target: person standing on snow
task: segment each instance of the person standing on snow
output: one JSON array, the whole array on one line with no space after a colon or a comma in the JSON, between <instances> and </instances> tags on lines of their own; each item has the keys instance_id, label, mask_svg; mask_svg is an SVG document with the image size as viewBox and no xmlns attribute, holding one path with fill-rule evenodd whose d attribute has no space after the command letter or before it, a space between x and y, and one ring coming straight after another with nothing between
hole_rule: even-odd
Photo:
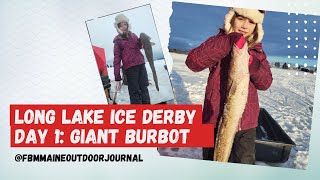
<instances>
[{"instance_id":1,"label":"person standing on snow","mask_svg":"<svg viewBox=\"0 0 320 180\"><path fill-rule=\"evenodd\" d=\"M114 25L118 33L113 40L114 44L114 71L115 81L117 81L116 88L118 92L121 88L121 82L120 67L122 61L124 72L127 78L130 101L131 104L150 104L150 98L148 89L148 85L149 85L147 72L146 70L144 57L140 50L142 46L140 39L136 35L130 31L131 29L131 25L128 18L124 14L120 14L115 17Z\"/></svg>"},{"instance_id":2,"label":"person standing on snow","mask_svg":"<svg viewBox=\"0 0 320 180\"><path fill-rule=\"evenodd\" d=\"M191 71L198 72L208 68L210 72L207 83L203 108L203 123L213 123L216 131L221 118L228 93L227 85L228 83L228 74L233 51L236 47L242 54L246 53L245 57L249 58L248 62L250 79L248 87L248 96L244 111L240 120L239 128L235 136L229 158L229 162L250 164L255 164L255 147L256 129L258 122L259 110L260 112L257 90L266 90L271 86L272 80L272 75L266 55L263 50L261 41L263 38L264 33L262 25L265 13L263 10L256 10L237 8L231 8L227 14L226 13L224 27L216 36L211 37L198 47L190 51L186 60L186 64ZM214 148L203 148L203 160L213 160Z\"/></svg>"}]
</instances>

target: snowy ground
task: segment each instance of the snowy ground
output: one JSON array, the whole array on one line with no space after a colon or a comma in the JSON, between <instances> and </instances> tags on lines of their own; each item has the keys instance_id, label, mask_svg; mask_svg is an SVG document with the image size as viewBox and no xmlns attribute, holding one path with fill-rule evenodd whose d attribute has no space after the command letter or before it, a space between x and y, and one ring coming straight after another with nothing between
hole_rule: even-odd
<instances>
[{"instance_id":1,"label":"snowy ground","mask_svg":"<svg viewBox=\"0 0 320 180\"><path fill-rule=\"evenodd\" d=\"M172 86L170 81L168 72L165 68L165 60L163 59L161 60L154 61L154 63L158 79L159 91L157 91L153 78L152 72L150 66L148 62L147 61L145 65L148 73L148 78L151 83L148 87L151 103L151 104L155 104L166 101L171 100L174 98ZM117 104L130 104L128 89L127 85L122 85L120 92L117 93L117 101L116 99ZM108 73L110 78L112 82L110 83L112 84L111 89L111 97L113 98L114 96L115 88L114 73L113 68L108 68Z\"/></svg>"},{"instance_id":2,"label":"snowy ground","mask_svg":"<svg viewBox=\"0 0 320 180\"><path fill-rule=\"evenodd\" d=\"M272 68L273 78L273 85L266 91L260 91L259 93L260 107L265 108L296 144L296 148L292 148L290 156L288 161L284 163L272 163L256 162L257 165L275 166L302 169L306 169L308 162L308 156L313 105L316 75L295 70L286 70L278 68ZM171 53L174 65L173 70L171 75L172 83L175 93L175 98L173 103L182 104L203 104L206 83L209 71L205 70L201 72L195 73L189 70L184 63L187 55ZM202 159L202 148L159 148L160 155L198 159Z\"/></svg>"}]
</instances>

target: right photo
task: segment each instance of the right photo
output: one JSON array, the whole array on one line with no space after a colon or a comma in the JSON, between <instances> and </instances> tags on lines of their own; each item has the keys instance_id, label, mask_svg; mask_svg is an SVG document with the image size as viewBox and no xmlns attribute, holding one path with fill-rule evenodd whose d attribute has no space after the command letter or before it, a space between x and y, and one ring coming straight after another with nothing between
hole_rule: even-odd
<instances>
[{"instance_id":1,"label":"right photo","mask_svg":"<svg viewBox=\"0 0 320 180\"><path fill-rule=\"evenodd\" d=\"M169 44L169 48L174 64L171 76L172 85L175 92L175 104L203 104L203 110L202 123L213 124L215 141L212 147L182 148L158 148L160 155L165 156L187 158L202 160L301 169L306 169L308 165L310 136L318 58L319 36L319 16L287 12L274 12L263 9L248 9L237 7L225 7L176 2L172 3L173 12L170 18L171 31Z\"/></svg>"}]
</instances>

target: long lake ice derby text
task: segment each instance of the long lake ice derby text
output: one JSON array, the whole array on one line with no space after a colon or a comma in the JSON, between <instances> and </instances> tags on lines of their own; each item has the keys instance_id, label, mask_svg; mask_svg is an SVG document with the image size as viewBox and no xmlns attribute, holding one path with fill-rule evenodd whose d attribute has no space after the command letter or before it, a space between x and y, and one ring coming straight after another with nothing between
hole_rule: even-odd
<instances>
[{"instance_id":1,"label":"long lake ice derby text","mask_svg":"<svg viewBox=\"0 0 320 180\"><path fill-rule=\"evenodd\" d=\"M142 146L165 145L187 145L190 134L196 126L195 119L201 117L201 106L198 108L181 108L181 106L174 106L175 108L151 106L104 106L94 105L101 108L94 108L89 105L77 106L71 106L64 107L61 105L52 105L42 106L34 105L30 107L22 105L22 108L16 108L20 105L15 105L11 110L11 147L27 146L46 147L55 145L64 147L81 146ZM194 130L195 133L200 130Z\"/></svg>"}]
</instances>

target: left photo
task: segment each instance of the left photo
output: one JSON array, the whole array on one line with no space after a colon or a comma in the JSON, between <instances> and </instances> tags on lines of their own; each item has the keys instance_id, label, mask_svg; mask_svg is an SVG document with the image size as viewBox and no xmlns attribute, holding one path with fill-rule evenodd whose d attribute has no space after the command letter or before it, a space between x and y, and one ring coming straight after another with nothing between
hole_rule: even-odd
<instances>
[{"instance_id":1,"label":"left photo","mask_svg":"<svg viewBox=\"0 0 320 180\"><path fill-rule=\"evenodd\" d=\"M103 86L109 104L159 104L173 99L174 95L161 45L150 5L142 6L100 17L86 21L87 28Z\"/></svg>"}]
</instances>

